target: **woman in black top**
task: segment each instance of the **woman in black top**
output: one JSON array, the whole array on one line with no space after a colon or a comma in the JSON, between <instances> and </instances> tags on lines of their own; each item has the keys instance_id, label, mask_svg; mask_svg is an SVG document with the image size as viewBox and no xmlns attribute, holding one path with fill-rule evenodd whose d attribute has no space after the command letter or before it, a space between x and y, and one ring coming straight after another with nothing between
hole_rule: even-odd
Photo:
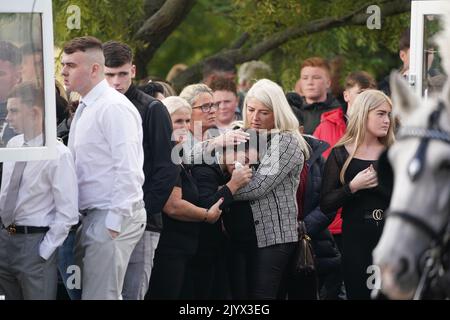
<instances>
[{"instance_id":1,"label":"woman in black top","mask_svg":"<svg viewBox=\"0 0 450 320\"><path fill-rule=\"evenodd\" d=\"M179 179L163 209L163 228L155 255L153 268L150 280L149 289L145 299L171 299L192 298L191 285L189 284L190 276L186 271L189 263L197 249L200 222L215 223L219 218L221 214L220 206L223 202L223 198L218 199L208 210L199 206L199 193L188 166L180 164L179 168L180 172ZM186 101L178 97L169 97L162 101L168 109L171 116L174 133L174 140L178 142L185 141L185 136L189 127L192 109Z\"/></svg>"},{"instance_id":2,"label":"woman in black top","mask_svg":"<svg viewBox=\"0 0 450 320\"><path fill-rule=\"evenodd\" d=\"M370 290L375 282L368 278L374 273L367 268L372 265L372 253L381 235L384 222L383 212L389 205L389 190L384 190L378 185L377 174L377 161L381 153L394 142L391 100L382 91L368 90L357 96L352 107L346 133L333 149L326 163L322 185L320 206L323 212L327 213L343 207L342 217L343 221L343 273L348 299L370 299Z\"/></svg>"},{"instance_id":3,"label":"woman in black top","mask_svg":"<svg viewBox=\"0 0 450 320\"><path fill-rule=\"evenodd\" d=\"M235 171L235 160L244 165L250 164L248 152L249 142L244 145L235 146L234 150L227 150L220 161L221 164L209 165L205 164L194 166L192 171L197 183L200 195L199 200L200 205L207 207L216 202L221 197L225 198L221 208L227 216L219 220L213 225L201 225L199 248L193 267L196 297L200 299L221 299L230 298L228 275L226 265L228 244L223 231L224 224L232 224L231 229L227 228L227 234L233 233L232 239L236 238L235 230L243 238L253 237L256 247L256 240L251 209L248 201L233 202L233 194L240 188L248 184L252 176L252 169L245 167ZM257 156L252 152L253 162L257 162ZM238 209L245 205L244 213Z\"/></svg>"},{"instance_id":4,"label":"woman in black top","mask_svg":"<svg viewBox=\"0 0 450 320\"><path fill-rule=\"evenodd\" d=\"M252 209L249 201L234 201L229 208L225 210L223 216L224 228L229 240L229 258L228 267L230 286L232 298L238 300L246 300L252 298L253 283L257 280L255 274L258 269L256 265L257 261L257 239ZM236 155L240 163L251 166L255 171L258 167L258 162L259 158L257 146L259 142L247 144L245 152L238 151ZM228 164L225 169L228 174L235 174L236 171L242 170L233 165Z\"/></svg>"}]
</instances>

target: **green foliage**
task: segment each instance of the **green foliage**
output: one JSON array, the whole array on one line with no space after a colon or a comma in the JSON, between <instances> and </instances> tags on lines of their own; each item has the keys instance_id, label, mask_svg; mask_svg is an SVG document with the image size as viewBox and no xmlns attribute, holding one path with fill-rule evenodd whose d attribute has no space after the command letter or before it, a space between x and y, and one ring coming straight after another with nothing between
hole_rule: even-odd
<instances>
[{"instance_id":1,"label":"green foliage","mask_svg":"<svg viewBox=\"0 0 450 320\"><path fill-rule=\"evenodd\" d=\"M53 0L53 5L55 44L60 47L64 42L75 37L89 35L94 36L103 41L112 40L124 41L134 47L143 44L133 39L133 35L142 24L144 16L143 6L144 0L94 0L74 0L70 1L64 0ZM70 5L75 5L79 7L81 11L81 28L70 30L67 26L67 21L71 16L66 12Z\"/></svg>"},{"instance_id":2,"label":"green foliage","mask_svg":"<svg viewBox=\"0 0 450 320\"><path fill-rule=\"evenodd\" d=\"M238 36L235 24L231 19L229 15L232 8L229 1L207 0L199 0L183 23L170 36L158 51L148 67L149 74L160 77L165 78L167 73L174 64L183 63L189 66L194 64L211 55L212 55L229 46Z\"/></svg>"},{"instance_id":3,"label":"green foliage","mask_svg":"<svg viewBox=\"0 0 450 320\"><path fill-rule=\"evenodd\" d=\"M174 63L181 63L191 65L225 48L238 36L234 22L229 18L232 10L231 1L207 0L199 0L186 19L158 50L155 56L149 64L147 72L151 75L164 78ZM145 46L144 42L135 40L134 35L147 17L144 17L144 0L74 0L70 1L64 0L53 0L55 42L58 47L68 40L78 36L91 35L105 41L112 39L126 42L134 49ZM81 10L81 30L69 30L66 25L68 17L67 8L71 5L78 5Z\"/></svg>"},{"instance_id":4,"label":"green foliage","mask_svg":"<svg viewBox=\"0 0 450 320\"><path fill-rule=\"evenodd\" d=\"M381 0L230 0L198 0L186 19L159 49L147 67L147 72L153 76L164 77L173 64L180 63L192 65L211 55L228 48L245 31L251 35L243 49L248 49L274 34L293 26L301 25L320 19L343 16L357 9L385 1ZM261 59L271 64L276 74L274 78L288 90L292 89L298 77L300 62L309 56L320 56L331 59L337 56L343 58L342 81L348 72L356 70L367 70L379 79L392 69L399 66L397 43L402 30L409 25L409 13L383 19L381 30L370 30L365 26L354 26L338 28L312 34L289 42L277 49L264 55ZM113 39L126 42L135 49L147 45L143 42L136 41L134 35L145 20L143 7L144 0L104 0L100 1L84 0L53 0L55 27L55 43L59 46L67 40L80 35L93 35L102 40ZM78 5L81 10L81 30L68 30L66 23L68 18L67 9L69 5Z\"/></svg>"},{"instance_id":5,"label":"green foliage","mask_svg":"<svg viewBox=\"0 0 450 320\"><path fill-rule=\"evenodd\" d=\"M388 74L391 69L397 67L400 63L398 56L398 40L403 30L409 25L410 17L408 13L382 20L381 30L369 30L365 25L337 28L309 35L305 37L291 41L281 47L277 54L283 58L270 54L263 57L267 62L278 61L278 67L273 69L278 73L276 77L287 90L292 90L298 77L301 61L310 56L320 56L330 59L338 56L343 58L343 68L340 76L341 82L349 72L357 70L365 70L371 73L379 79ZM379 3L382 1L354 0L337 0L331 1L317 0L287 1L253 0L242 1L234 0L236 20L240 22L239 29L251 33L253 43L257 43L269 35L283 30L289 27L304 24L314 20L335 17L341 17L362 7Z\"/></svg>"}]
</instances>

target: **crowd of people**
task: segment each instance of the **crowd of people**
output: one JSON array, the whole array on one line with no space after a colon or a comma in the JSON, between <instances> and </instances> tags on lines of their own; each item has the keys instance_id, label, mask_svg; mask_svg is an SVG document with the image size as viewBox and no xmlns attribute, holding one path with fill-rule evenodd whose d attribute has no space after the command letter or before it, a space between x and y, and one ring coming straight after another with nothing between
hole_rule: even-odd
<instances>
[{"instance_id":1,"label":"crowd of people","mask_svg":"<svg viewBox=\"0 0 450 320\"><path fill-rule=\"evenodd\" d=\"M202 83L188 85L178 95L167 81L151 80L138 86L134 81L136 70L131 49L127 44L115 41L102 42L92 36L71 39L64 45L61 61L62 84L56 83L58 137L56 159L35 161L5 161L3 165L0 196L0 295L8 299L56 299L60 282L71 299L151 300L168 299L306 299L337 300L370 298L367 269L372 263L372 251L380 238L384 222L383 211L388 207L391 189L378 180L378 158L393 142L397 122L392 115L392 102L387 94L378 90L374 78L366 71L355 71L347 76L340 101L330 92L332 77L328 62L319 56L303 60L294 92L287 92L274 81L271 68L261 60L244 63L237 72L234 64L223 58L211 58L205 62ZM44 103L42 74L26 74L30 60L36 62L42 53L0 40L0 107L1 143L5 148L44 146ZM315 255L315 273L295 276L291 268L298 243L298 220L304 221Z\"/></svg>"}]
</instances>

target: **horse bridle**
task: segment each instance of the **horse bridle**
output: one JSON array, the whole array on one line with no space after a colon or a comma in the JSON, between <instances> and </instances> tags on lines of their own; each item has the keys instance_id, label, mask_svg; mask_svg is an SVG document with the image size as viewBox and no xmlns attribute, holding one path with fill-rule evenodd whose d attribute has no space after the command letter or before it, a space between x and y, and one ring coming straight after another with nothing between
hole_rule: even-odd
<instances>
[{"instance_id":1,"label":"horse bridle","mask_svg":"<svg viewBox=\"0 0 450 320\"><path fill-rule=\"evenodd\" d=\"M440 101L436 110L431 113L428 120L428 128L410 127L403 127L399 129L396 138L398 140L403 140L413 138L417 138L421 139L418 149L408 165L408 174L412 182L416 181L423 172L425 165L426 152L430 141L435 140L441 141L450 144L450 132L442 130L439 126L439 119L441 114L445 107L444 103ZM446 231L447 225L444 225L442 229L436 232L426 221L404 212L396 211L390 211L388 215L390 217L395 216L401 218L421 230L430 237L433 241L437 242L441 241Z\"/></svg>"},{"instance_id":2,"label":"horse bridle","mask_svg":"<svg viewBox=\"0 0 450 320\"><path fill-rule=\"evenodd\" d=\"M445 107L444 103L440 101L437 108L430 115L428 119L428 128L412 127L403 127L399 129L396 138L398 140L403 140L413 138L421 138L419 146L413 157L409 163L407 168L409 177L412 182L416 181L423 172L425 165L426 153L430 140L436 140L441 141L450 145L450 132L441 129L439 125L439 119ZM448 236L449 216L447 216L446 222L440 230L436 231L429 223L424 220L412 215L407 212L395 211L389 211L386 217L397 217L410 224L424 233L431 239L431 245L429 250L424 253L421 260L427 259L424 268L427 269L422 272L422 276L419 285L422 283L422 287L426 280L430 278L429 272L436 264L442 254L443 249L447 246ZM416 296L420 298L422 288L415 292Z\"/></svg>"}]
</instances>

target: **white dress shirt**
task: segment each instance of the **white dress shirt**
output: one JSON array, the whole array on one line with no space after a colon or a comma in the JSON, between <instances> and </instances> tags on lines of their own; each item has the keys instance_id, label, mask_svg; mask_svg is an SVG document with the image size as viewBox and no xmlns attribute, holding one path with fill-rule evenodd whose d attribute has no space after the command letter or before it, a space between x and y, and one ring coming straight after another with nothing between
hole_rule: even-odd
<instances>
[{"instance_id":1,"label":"white dress shirt","mask_svg":"<svg viewBox=\"0 0 450 320\"><path fill-rule=\"evenodd\" d=\"M57 158L50 160L28 161L24 170L17 199L14 223L20 226L48 227L50 228L40 245L39 251L41 258L48 259L57 247L63 243L67 236L71 226L77 224L79 219L78 206L78 195L77 182L73 160L68 148L58 141L56 146ZM3 167L2 182L0 196L0 217L2 212L15 162L5 161ZM7 147L21 147L24 143L24 136L22 134L12 138L8 143ZM29 147L43 146L43 137L40 135L33 139L26 142Z\"/></svg>"},{"instance_id":2,"label":"white dress shirt","mask_svg":"<svg viewBox=\"0 0 450 320\"><path fill-rule=\"evenodd\" d=\"M86 106L77 121L73 144L73 153L78 180L80 210L95 209L109 210L106 219L106 227L117 232L121 232L121 225L124 218L132 215L133 204L143 200L142 186L144 181L143 164L143 152L142 141L143 137L141 116L131 102L123 95L109 86L107 82L103 80L81 99Z\"/></svg>"}]
</instances>

